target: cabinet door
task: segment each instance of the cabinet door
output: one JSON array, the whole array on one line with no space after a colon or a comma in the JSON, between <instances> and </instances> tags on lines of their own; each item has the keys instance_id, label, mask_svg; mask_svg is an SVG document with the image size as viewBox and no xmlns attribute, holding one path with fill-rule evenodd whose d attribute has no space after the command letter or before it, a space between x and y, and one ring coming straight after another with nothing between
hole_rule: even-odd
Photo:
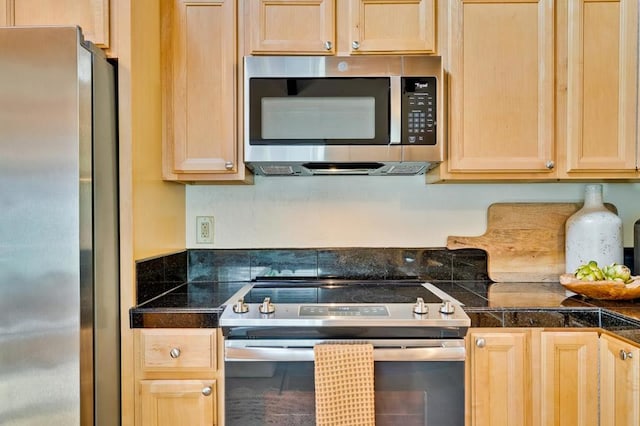
<instances>
[{"instance_id":1,"label":"cabinet door","mask_svg":"<svg viewBox=\"0 0 640 426\"><path fill-rule=\"evenodd\" d=\"M85 38L102 48L109 48L109 0L0 0L0 26L28 26L51 25L76 25L81 27Z\"/></svg>"},{"instance_id":2,"label":"cabinet door","mask_svg":"<svg viewBox=\"0 0 640 426\"><path fill-rule=\"evenodd\" d=\"M598 332L571 332L541 332L541 421L543 425L579 425L583 426L598 425Z\"/></svg>"},{"instance_id":3,"label":"cabinet door","mask_svg":"<svg viewBox=\"0 0 640 426\"><path fill-rule=\"evenodd\" d=\"M335 0L249 0L250 54L311 54L326 55L335 53Z\"/></svg>"},{"instance_id":4,"label":"cabinet door","mask_svg":"<svg viewBox=\"0 0 640 426\"><path fill-rule=\"evenodd\" d=\"M567 31L567 123L566 128L567 150L567 172L585 171L589 172L606 171L634 173L636 165L637 119L638 4L637 0L568 0Z\"/></svg>"},{"instance_id":5,"label":"cabinet door","mask_svg":"<svg viewBox=\"0 0 640 426\"><path fill-rule=\"evenodd\" d=\"M603 334L600 338L600 426L636 426L640 424L640 349L621 340L611 336Z\"/></svg>"},{"instance_id":6,"label":"cabinet door","mask_svg":"<svg viewBox=\"0 0 640 426\"><path fill-rule=\"evenodd\" d=\"M140 384L141 412L140 413L141 425L146 426L211 426L216 424L216 400L215 381L211 380L142 380Z\"/></svg>"},{"instance_id":7,"label":"cabinet door","mask_svg":"<svg viewBox=\"0 0 640 426\"><path fill-rule=\"evenodd\" d=\"M450 127L448 172L510 173L515 178L524 177L524 173L541 178L553 177L554 151L554 0L451 0L450 5L449 39L450 65Z\"/></svg>"},{"instance_id":8,"label":"cabinet door","mask_svg":"<svg viewBox=\"0 0 640 426\"><path fill-rule=\"evenodd\" d=\"M163 2L164 8L162 12L163 79L164 133L163 166L165 178L183 180L206 178L214 180L218 177L226 180L245 169L238 163L241 157L236 131L236 18L235 0L206 1L202 0L172 0Z\"/></svg>"},{"instance_id":9,"label":"cabinet door","mask_svg":"<svg viewBox=\"0 0 640 426\"><path fill-rule=\"evenodd\" d=\"M350 42L352 54L361 53L429 53L435 52L435 0L351 0L351 33Z\"/></svg>"},{"instance_id":10,"label":"cabinet door","mask_svg":"<svg viewBox=\"0 0 640 426\"><path fill-rule=\"evenodd\" d=\"M530 332L526 330L470 331L467 336L469 357L467 365L470 386L468 410L471 416L471 426L515 425L531 425L531 365Z\"/></svg>"}]
</instances>

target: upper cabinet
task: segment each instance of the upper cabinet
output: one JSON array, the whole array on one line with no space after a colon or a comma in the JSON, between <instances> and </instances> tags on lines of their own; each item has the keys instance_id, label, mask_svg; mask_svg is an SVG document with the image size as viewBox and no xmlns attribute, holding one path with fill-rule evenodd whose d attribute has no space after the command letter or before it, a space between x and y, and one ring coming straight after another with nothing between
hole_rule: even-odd
<instances>
[{"instance_id":1,"label":"upper cabinet","mask_svg":"<svg viewBox=\"0 0 640 426\"><path fill-rule=\"evenodd\" d=\"M464 172L527 174L546 176L553 173L554 161L554 13L553 0L451 0L449 29L450 113L449 154L448 171L455 173Z\"/></svg>"},{"instance_id":2,"label":"upper cabinet","mask_svg":"<svg viewBox=\"0 0 640 426\"><path fill-rule=\"evenodd\" d=\"M276 53L325 55L335 53L335 2L331 0L314 0L310 1L296 0L281 0L277 1L251 0L245 4L248 13L247 28L249 36L248 41L252 54L271 54Z\"/></svg>"},{"instance_id":3,"label":"upper cabinet","mask_svg":"<svg viewBox=\"0 0 640 426\"><path fill-rule=\"evenodd\" d=\"M85 38L100 47L105 49L109 47L109 0L0 0L0 26L28 26L51 25L77 25L81 27Z\"/></svg>"},{"instance_id":4,"label":"upper cabinet","mask_svg":"<svg viewBox=\"0 0 640 426\"><path fill-rule=\"evenodd\" d=\"M615 176L634 175L636 168L637 132L638 36L638 0L568 0L568 8L559 9L558 20L566 30L559 34L559 53L558 86L559 110L562 114L558 136L567 146L563 151L566 156L560 176Z\"/></svg>"},{"instance_id":5,"label":"upper cabinet","mask_svg":"<svg viewBox=\"0 0 640 426\"><path fill-rule=\"evenodd\" d=\"M241 146L237 133L237 81L236 2L232 0L205 1L183 0L162 1L162 31L163 137L163 170L165 179L188 182L205 180L210 181L244 181L245 175Z\"/></svg>"},{"instance_id":6,"label":"upper cabinet","mask_svg":"<svg viewBox=\"0 0 640 426\"><path fill-rule=\"evenodd\" d=\"M246 9L248 24L245 28L249 54L330 55L373 54L393 54L434 53L436 45L435 34L435 0L245 0L244 4Z\"/></svg>"},{"instance_id":7,"label":"upper cabinet","mask_svg":"<svg viewBox=\"0 0 640 426\"><path fill-rule=\"evenodd\" d=\"M637 178L637 148L638 18L637 0L449 0L445 65L448 70L450 94L448 160L432 173L433 180L501 180L618 179Z\"/></svg>"}]
</instances>

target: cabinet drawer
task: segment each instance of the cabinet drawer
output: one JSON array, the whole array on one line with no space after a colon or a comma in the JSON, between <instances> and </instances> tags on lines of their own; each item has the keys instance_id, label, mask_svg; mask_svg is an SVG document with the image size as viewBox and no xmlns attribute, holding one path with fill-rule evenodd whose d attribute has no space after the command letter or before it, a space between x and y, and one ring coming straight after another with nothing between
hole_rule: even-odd
<instances>
[{"instance_id":1,"label":"cabinet drawer","mask_svg":"<svg viewBox=\"0 0 640 426\"><path fill-rule=\"evenodd\" d=\"M216 362L215 333L210 330L178 329L165 330L142 330L140 336L141 367L144 372L198 369L216 370Z\"/></svg>"}]
</instances>

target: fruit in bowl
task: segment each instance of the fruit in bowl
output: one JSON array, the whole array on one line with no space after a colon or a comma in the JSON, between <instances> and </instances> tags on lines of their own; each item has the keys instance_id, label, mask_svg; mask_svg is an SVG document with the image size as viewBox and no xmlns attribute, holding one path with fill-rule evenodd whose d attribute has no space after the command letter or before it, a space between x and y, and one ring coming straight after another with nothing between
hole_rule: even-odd
<instances>
[{"instance_id":1,"label":"fruit in bowl","mask_svg":"<svg viewBox=\"0 0 640 426\"><path fill-rule=\"evenodd\" d=\"M597 281L608 280L621 282L625 284L632 281L631 276L631 271L627 266L615 263L607 266L599 267L596 261L590 261L589 263L579 266L576 270L574 275L577 279L585 281Z\"/></svg>"},{"instance_id":2,"label":"fruit in bowl","mask_svg":"<svg viewBox=\"0 0 640 426\"><path fill-rule=\"evenodd\" d=\"M591 298L605 300L627 300L640 298L640 276L632 276L630 270L627 266L614 263L600 268L595 261L591 261L578 267L574 274L569 273L560 275L560 283L566 288L571 291Z\"/></svg>"}]
</instances>

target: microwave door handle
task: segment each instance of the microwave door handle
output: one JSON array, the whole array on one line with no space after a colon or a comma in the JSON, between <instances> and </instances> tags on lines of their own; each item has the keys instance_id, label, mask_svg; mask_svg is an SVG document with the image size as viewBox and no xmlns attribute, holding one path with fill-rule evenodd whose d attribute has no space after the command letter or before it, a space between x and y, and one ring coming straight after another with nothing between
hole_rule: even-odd
<instances>
[{"instance_id":1,"label":"microwave door handle","mask_svg":"<svg viewBox=\"0 0 640 426\"><path fill-rule=\"evenodd\" d=\"M401 132L402 118L401 114L402 110L401 76L391 76L390 81L390 144L401 144Z\"/></svg>"},{"instance_id":2,"label":"microwave door handle","mask_svg":"<svg viewBox=\"0 0 640 426\"><path fill-rule=\"evenodd\" d=\"M314 353L313 348L271 347L259 347L229 347L225 349L225 361L240 361L255 362L268 361L283 362L314 361ZM458 346L456 347L382 348L374 348L373 357L375 361L401 361L405 362L416 361L465 361L466 353L464 346Z\"/></svg>"}]
</instances>

